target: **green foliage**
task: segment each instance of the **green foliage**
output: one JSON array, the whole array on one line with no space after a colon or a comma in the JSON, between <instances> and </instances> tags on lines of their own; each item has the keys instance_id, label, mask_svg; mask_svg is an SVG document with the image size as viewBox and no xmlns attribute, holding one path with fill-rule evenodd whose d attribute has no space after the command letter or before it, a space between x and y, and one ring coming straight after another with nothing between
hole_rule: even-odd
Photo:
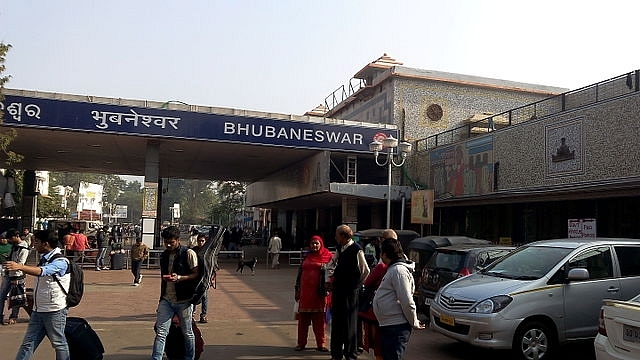
<instances>
[{"instance_id":1,"label":"green foliage","mask_svg":"<svg viewBox=\"0 0 640 360\"><path fill-rule=\"evenodd\" d=\"M217 198L217 202L213 203L210 209L209 216L214 220L213 222L229 227L234 225L236 216L242 213L245 204L244 200L246 191L246 184L241 182L233 181L221 181L215 182L215 186Z\"/></svg>"},{"instance_id":2,"label":"green foliage","mask_svg":"<svg viewBox=\"0 0 640 360\"><path fill-rule=\"evenodd\" d=\"M205 180L163 179L162 209L162 221L171 221L171 213L170 209L174 203L180 204L180 217L179 222L183 224L207 224L211 222L209 211L211 204L216 201L216 196L212 181Z\"/></svg>"},{"instance_id":3,"label":"green foliage","mask_svg":"<svg viewBox=\"0 0 640 360\"><path fill-rule=\"evenodd\" d=\"M24 156L16 153L10 150L9 146L17 135L16 129L3 129L0 133L0 149L5 155L5 163L6 167L10 168L23 160ZM11 47L11 45L0 42L0 102L4 99L2 92L5 84L9 81L10 77L9 75L3 75L6 68L5 63L6 59L6 55ZM4 113L0 111L0 123L2 122Z\"/></svg>"},{"instance_id":4,"label":"green foliage","mask_svg":"<svg viewBox=\"0 0 640 360\"><path fill-rule=\"evenodd\" d=\"M11 47L11 45L0 42L0 88L2 87L9 81L10 77L9 75L3 75L6 69L5 62L6 58L6 54L7 54Z\"/></svg>"},{"instance_id":5,"label":"green foliage","mask_svg":"<svg viewBox=\"0 0 640 360\"><path fill-rule=\"evenodd\" d=\"M121 193L115 201L115 204L127 206L128 218L120 221L137 223L141 217L142 209L142 203L143 193L141 188L141 184L137 182L126 182L126 185L121 189Z\"/></svg>"},{"instance_id":6,"label":"green foliage","mask_svg":"<svg viewBox=\"0 0 640 360\"><path fill-rule=\"evenodd\" d=\"M40 218L49 218L53 217L58 218L68 218L70 213L69 209L65 209L60 206L63 198L59 195L54 195L46 197L42 196L38 197L38 201L37 212L36 216Z\"/></svg>"}]
</instances>

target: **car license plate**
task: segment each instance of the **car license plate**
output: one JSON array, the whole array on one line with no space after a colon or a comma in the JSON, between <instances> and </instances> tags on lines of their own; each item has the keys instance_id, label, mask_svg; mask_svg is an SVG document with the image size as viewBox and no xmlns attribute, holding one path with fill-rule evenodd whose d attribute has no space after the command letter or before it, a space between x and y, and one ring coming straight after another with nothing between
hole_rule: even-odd
<instances>
[{"instance_id":1,"label":"car license plate","mask_svg":"<svg viewBox=\"0 0 640 360\"><path fill-rule=\"evenodd\" d=\"M429 305L429 307L431 303L431 299L429 298L425 298L425 302L424 303L425 305Z\"/></svg>"},{"instance_id":2,"label":"car license plate","mask_svg":"<svg viewBox=\"0 0 640 360\"><path fill-rule=\"evenodd\" d=\"M440 321L444 324L451 326L455 326L455 322L453 317L440 314Z\"/></svg>"},{"instance_id":3,"label":"car license plate","mask_svg":"<svg viewBox=\"0 0 640 360\"><path fill-rule=\"evenodd\" d=\"M638 327L627 325L623 325L623 340L625 341L636 342L640 342L640 328Z\"/></svg>"}]
</instances>

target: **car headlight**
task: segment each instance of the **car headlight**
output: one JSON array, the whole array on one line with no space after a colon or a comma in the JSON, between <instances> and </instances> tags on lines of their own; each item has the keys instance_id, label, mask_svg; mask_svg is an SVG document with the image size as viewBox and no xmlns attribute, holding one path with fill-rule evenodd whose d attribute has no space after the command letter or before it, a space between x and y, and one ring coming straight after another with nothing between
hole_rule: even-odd
<instances>
[{"instance_id":1,"label":"car headlight","mask_svg":"<svg viewBox=\"0 0 640 360\"><path fill-rule=\"evenodd\" d=\"M434 296L434 298L433 302L439 302L440 298L440 296L442 288L438 290Z\"/></svg>"},{"instance_id":2,"label":"car headlight","mask_svg":"<svg viewBox=\"0 0 640 360\"><path fill-rule=\"evenodd\" d=\"M469 312L486 314L499 312L507 306L512 300L511 296L503 295L499 295L501 296L496 296L485 300L481 302L472 308Z\"/></svg>"}]
</instances>

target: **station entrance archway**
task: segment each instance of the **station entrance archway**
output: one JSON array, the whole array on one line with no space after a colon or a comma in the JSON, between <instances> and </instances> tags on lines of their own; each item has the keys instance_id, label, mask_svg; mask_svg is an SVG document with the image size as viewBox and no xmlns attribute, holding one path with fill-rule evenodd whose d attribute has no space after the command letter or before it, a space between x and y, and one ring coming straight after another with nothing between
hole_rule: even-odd
<instances>
[{"instance_id":1,"label":"station entrance archway","mask_svg":"<svg viewBox=\"0 0 640 360\"><path fill-rule=\"evenodd\" d=\"M345 158L357 154L373 158L369 152L368 145L379 134L398 136L396 127L392 125L371 124L334 119L266 113L244 110L146 101L4 89L5 98L0 107L5 112L2 127L14 128L19 134L11 145L12 150L26 157L19 165L21 169L116 174L145 176L145 188L156 186L161 178L235 180L253 183L277 173L286 173L287 169L321 153L331 153L333 157ZM152 209L147 208L143 218L156 220L161 209L152 201L148 201L156 206ZM314 200L322 202L325 195L334 200L339 194L327 192L310 194ZM300 201L299 193L294 199L272 197L268 202L286 206L286 200ZM154 223L154 236L160 224ZM249 204L258 207L267 203ZM154 196L152 190L144 196Z\"/></svg>"}]
</instances>

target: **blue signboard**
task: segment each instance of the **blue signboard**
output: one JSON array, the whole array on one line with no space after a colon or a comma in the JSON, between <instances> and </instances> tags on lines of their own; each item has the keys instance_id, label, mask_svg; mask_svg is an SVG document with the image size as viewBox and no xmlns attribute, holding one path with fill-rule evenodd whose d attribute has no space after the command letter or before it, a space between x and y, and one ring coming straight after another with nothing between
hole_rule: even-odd
<instances>
[{"instance_id":1,"label":"blue signboard","mask_svg":"<svg viewBox=\"0 0 640 360\"><path fill-rule=\"evenodd\" d=\"M372 127L333 124L233 115L194 112L153 108L146 108L19 96L6 95L0 107L4 112L4 125L16 127L33 127L107 133L227 142L232 143L257 144L301 148L357 152L369 152L368 146L379 133L398 137L397 130Z\"/></svg>"}]
</instances>

